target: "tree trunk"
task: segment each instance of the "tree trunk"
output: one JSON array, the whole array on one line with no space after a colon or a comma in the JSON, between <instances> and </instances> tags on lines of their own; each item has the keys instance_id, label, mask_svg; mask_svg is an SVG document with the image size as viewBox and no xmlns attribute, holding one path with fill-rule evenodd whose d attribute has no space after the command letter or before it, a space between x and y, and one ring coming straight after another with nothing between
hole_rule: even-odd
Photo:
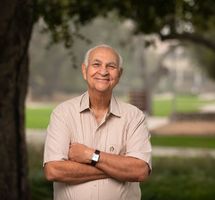
<instances>
[{"instance_id":1,"label":"tree trunk","mask_svg":"<svg viewBox=\"0 0 215 200\"><path fill-rule=\"evenodd\" d=\"M141 96L144 96L144 100L142 100L142 103L145 108L144 110L147 114L151 115L152 113L152 105L151 101L152 101L151 95L152 97L152 92L150 82L151 77L149 77L149 73L148 73L146 61L145 54L145 40L144 35L139 35L141 36L137 36L135 41L136 51L134 56L137 64L139 68L140 67L142 72L141 73L142 78L144 81L144 83L140 93Z\"/></svg>"},{"instance_id":2,"label":"tree trunk","mask_svg":"<svg viewBox=\"0 0 215 200\"><path fill-rule=\"evenodd\" d=\"M0 169L0 200L25 200L30 199L29 190L27 179L27 153L25 139L24 110L25 99L27 90L28 76L28 48L32 30L33 18L33 14L31 0L1 0L0 13L0 156L1 160Z\"/></svg>"}]
</instances>

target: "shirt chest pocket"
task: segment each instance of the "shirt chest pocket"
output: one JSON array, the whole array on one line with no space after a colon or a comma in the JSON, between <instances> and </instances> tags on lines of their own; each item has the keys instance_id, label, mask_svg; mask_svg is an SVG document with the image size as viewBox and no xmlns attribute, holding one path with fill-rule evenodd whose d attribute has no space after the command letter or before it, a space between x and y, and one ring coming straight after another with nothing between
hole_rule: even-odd
<instances>
[{"instance_id":1,"label":"shirt chest pocket","mask_svg":"<svg viewBox=\"0 0 215 200\"><path fill-rule=\"evenodd\" d=\"M125 155L126 151L126 149L125 145L121 145L114 143L109 143L111 144L107 144L106 147L106 152L109 153L119 155Z\"/></svg>"},{"instance_id":2,"label":"shirt chest pocket","mask_svg":"<svg viewBox=\"0 0 215 200\"><path fill-rule=\"evenodd\" d=\"M106 135L105 142L105 151L108 153L119 155L124 155L126 152L126 132L123 127L125 127L119 123L112 123L114 124L109 125L104 135Z\"/></svg>"}]
</instances>

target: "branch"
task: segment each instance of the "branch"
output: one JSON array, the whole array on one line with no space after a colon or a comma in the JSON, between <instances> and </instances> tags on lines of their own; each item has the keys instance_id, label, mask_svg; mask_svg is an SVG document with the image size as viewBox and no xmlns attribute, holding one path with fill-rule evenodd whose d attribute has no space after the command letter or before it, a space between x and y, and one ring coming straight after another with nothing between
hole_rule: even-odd
<instances>
[{"instance_id":1,"label":"branch","mask_svg":"<svg viewBox=\"0 0 215 200\"><path fill-rule=\"evenodd\" d=\"M162 41L174 39L190 41L191 42L202 45L210 49L215 52L215 42L210 39L206 38L203 36L193 33L172 33L174 34L164 35L160 34L160 37Z\"/></svg>"}]
</instances>

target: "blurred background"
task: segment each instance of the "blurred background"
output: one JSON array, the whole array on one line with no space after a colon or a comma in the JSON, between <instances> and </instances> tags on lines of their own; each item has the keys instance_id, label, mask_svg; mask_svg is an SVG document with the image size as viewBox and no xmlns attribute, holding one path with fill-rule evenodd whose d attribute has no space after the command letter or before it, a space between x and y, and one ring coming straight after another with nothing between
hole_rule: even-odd
<instances>
[{"instance_id":1,"label":"blurred background","mask_svg":"<svg viewBox=\"0 0 215 200\"><path fill-rule=\"evenodd\" d=\"M81 66L85 52L91 47L104 43L112 46L118 50L124 59L124 73L115 91L115 95L124 101L129 102L137 106L146 113L153 147L153 171L149 180L141 184L142 199L154 199L159 200L170 199L191 200L214 199L215 195L215 95L215 4L213 0L199 1L195 0L139 1L112 1L105 2L59 0L51 2L40 0L37 5L38 19L34 26L30 47L30 74L28 92L26 103L26 136L28 145L29 165L32 200L47 200L52 199L52 184L45 181L42 170L42 157L45 134L51 112L58 103L83 93L87 88L81 74Z\"/></svg>"}]
</instances>

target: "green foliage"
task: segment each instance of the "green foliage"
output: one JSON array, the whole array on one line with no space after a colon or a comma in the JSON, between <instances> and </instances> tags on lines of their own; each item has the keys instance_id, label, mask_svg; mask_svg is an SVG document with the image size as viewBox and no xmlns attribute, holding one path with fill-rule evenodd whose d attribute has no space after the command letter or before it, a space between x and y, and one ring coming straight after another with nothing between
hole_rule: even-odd
<instances>
[{"instance_id":1,"label":"green foliage","mask_svg":"<svg viewBox=\"0 0 215 200\"><path fill-rule=\"evenodd\" d=\"M28 149L29 169L29 175L28 180L29 178L31 192L32 198L32 200L51 200L53 199L52 190L53 187L51 182L46 181L44 177L43 168L43 148L41 145L37 146L38 147L32 145L28 145Z\"/></svg>"},{"instance_id":2,"label":"green foliage","mask_svg":"<svg viewBox=\"0 0 215 200\"><path fill-rule=\"evenodd\" d=\"M43 30L47 31L51 31L52 40L55 44L55 42L64 41L65 47L70 48L74 41L74 37L78 37L86 40L85 36L81 35L78 30L80 25L86 24L88 22L98 16L104 16L111 10L113 10L115 0L107 1L93 1L83 0L79 1L75 0L56 0L52 1L42 0L35 0L35 21L42 17L48 27Z\"/></svg>"},{"instance_id":3,"label":"green foliage","mask_svg":"<svg viewBox=\"0 0 215 200\"><path fill-rule=\"evenodd\" d=\"M194 0L190 1L186 0L178 0L174 1L170 0L128 0L121 1L117 0L111 0L107 1L103 0L99 1L87 0L56 0L52 1L42 0L35 0L36 15L35 20L42 16L50 31L54 32L53 36L56 40L61 39L68 40L69 35L69 21L72 20L76 28L77 28L79 24L84 24L98 16L106 16L111 11L115 10L122 19L132 19L136 24L137 28L137 32L152 33L160 33L164 27L168 27L171 32L183 31L188 32L190 31L188 25L192 26L192 30L199 30L203 31L207 30L214 29L215 19L214 12L215 2L212 0L203 0L205 1Z\"/></svg>"},{"instance_id":4,"label":"green foliage","mask_svg":"<svg viewBox=\"0 0 215 200\"><path fill-rule=\"evenodd\" d=\"M141 184L142 192L142 199L171 200L171 199L178 200L203 200L201 199L213 200L215 195L215 173L214 171L215 159L210 157L202 158L179 158L177 157L173 158L157 157L153 159L153 170L151 176L149 180Z\"/></svg>"},{"instance_id":5,"label":"green foliage","mask_svg":"<svg viewBox=\"0 0 215 200\"><path fill-rule=\"evenodd\" d=\"M31 191L32 196L32 200L52 200L53 198L52 189L53 187L51 182L47 182L43 176L41 170L41 169L37 171L36 172L36 173L30 177Z\"/></svg>"},{"instance_id":6,"label":"green foliage","mask_svg":"<svg viewBox=\"0 0 215 200\"><path fill-rule=\"evenodd\" d=\"M215 11L214 9L215 5L215 1L211 0L201 1L202 0L199 0L195 1L187 1L190 5L188 8L189 13L192 14L192 24L196 27L194 28L199 30L197 31L203 31L213 29L214 31L215 19Z\"/></svg>"},{"instance_id":7,"label":"green foliage","mask_svg":"<svg viewBox=\"0 0 215 200\"><path fill-rule=\"evenodd\" d=\"M195 65L199 66L200 68L205 69L205 68L208 70L204 70L208 76L209 77L214 80L215 80L215 59L214 52L208 49L203 47L199 47L196 45L194 45L192 49L191 47L191 51L194 55L195 59L194 58ZM211 34L214 36L215 34Z\"/></svg>"},{"instance_id":8,"label":"green foliage","mask_svg":"<svg viewBox=\"0 0 215 200\"><path fill-rule=\"evenodd\" d=\"M203 148L215 148L215 136L191 136L185 135L187 136L182 136L176 135L178 136L162 135L153 135L152 133L151 141L153 146L157 146L176 147L184 147Z\"/></svg>"}]
</instances>

